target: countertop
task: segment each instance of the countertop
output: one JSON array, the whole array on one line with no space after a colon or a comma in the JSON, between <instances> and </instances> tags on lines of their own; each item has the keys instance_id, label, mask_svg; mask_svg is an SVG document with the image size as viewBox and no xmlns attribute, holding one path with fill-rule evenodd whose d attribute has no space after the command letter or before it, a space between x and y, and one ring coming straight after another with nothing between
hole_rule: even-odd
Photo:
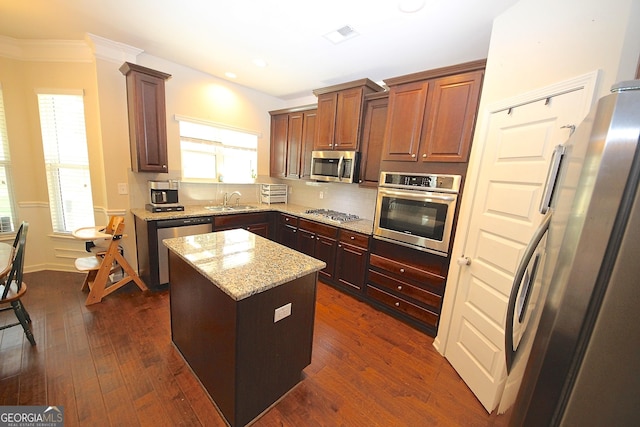
<instances>
[{"instance_id":1,"label":"countertop","mask_svg":"<svg viewBox=\"0 0 640 427\"><path fill-rule=\"evenodd\" d=\"M163 242L166 247L185 261L233 299L237 301L320 270L326 266L324 262L254 234L243 229L229 230L191 236L166 239Z\"/></svg>"},{"instance_id":2,"label":"countertop","mask_svg":"<svg viewBox=\"0 0 640 427\"><path fill-rule=\"evenodd\" d=\"M252 208L236 211L214 211L205 209L205 205L184 205L185 211L179 211L156 213L149 212L145 209L131 209L131 212L138 218L145 221L156 221L160 220L202 216L213 216L270 211L276 211L300 217L346 229L368 235L372 235L373 225L373 221L365 219L349 222L340 223L317 215L304 213L309 207L291 204L259 204L248 204Z\"/></svg>"}]
</instances>

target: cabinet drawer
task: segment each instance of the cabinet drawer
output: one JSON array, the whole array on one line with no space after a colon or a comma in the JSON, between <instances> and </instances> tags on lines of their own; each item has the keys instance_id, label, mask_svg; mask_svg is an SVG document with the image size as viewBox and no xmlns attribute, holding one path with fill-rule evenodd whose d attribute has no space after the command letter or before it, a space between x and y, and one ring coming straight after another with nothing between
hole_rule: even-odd
<instances>
[{"instance_id":1,"label":"cabinet drawer","mask_svg":"<svg viewBox=\"0 0 640 427\"><path fill-rule=\"evenodd\" d=\"M367 250L369 245L369 237L366 235L343 229L339 229L339 242L344 243L359 247L363 249Z\"/></svg>"},{"instance_id":2,"label":"cabinet drawer","mask_svg":"<svg viewBox=\"0 0 640 427\"><path fill-rule=\"evenodd\" d=\"M298 217L297 217L290 215L281 213L279 217L279 220L281 224L285 224L290 226L297 227L298 225Z\"/></svg>"},{"instance_id":3,"label":"cabinet drawer","mask_svg":"<svg viewBox=\"0 0 640 427\"><path fill-rule=\"evenodd\" d=\"M370 259L370 265L387 271L399 277L405 278L428 284L434 288L438 292L442 293L444 290L445 279L443 276L396 261L375 254L371 254Z\"/></svg>"},{"instance_id":4,"label":"cabinet drawer","mask_svg":"<svg viewBox=\"0 0 640 427\"><path fill-rule=\"evenodd\" d=\"M298 222L298 227L317 234L333 238L337 238L338 229L332 226L307 220L301 218Z\"/></svg>"},{"instance_id":5,"label":"cabinet drawer","mask_svg":"<svg viewBox=\"0 0 640 427\"><path fill-rule=\"evenodd\" d=\"M441 306L442 297L422 288L410 284L393 278L373 270L369 270L369 281L379 286L403 295L440 310Z\"/></svg>"},{"instance_id":6,"label":"cabinet drawer","mask_svg":"<svg viewBox=\"0 0 640 427\"><path fill-rule=\"evenodd\" d=\"M439 315L411 303L374 287L367 285L366 293L371 298L397 311L401 312L435 328L438 322Z\"/></svg>"},{"instance_id":7,"label":"cabinet drawer","mask_svg":"<svg viewBox=\"0 0 640 427\"><path fill-rule=\"evenodd\" d=\"M268 223L268 213L264 212L258 213L237 214L214 216L214 230L222 228L242 227L251 224Z\"/></svg>"}]
</instances>

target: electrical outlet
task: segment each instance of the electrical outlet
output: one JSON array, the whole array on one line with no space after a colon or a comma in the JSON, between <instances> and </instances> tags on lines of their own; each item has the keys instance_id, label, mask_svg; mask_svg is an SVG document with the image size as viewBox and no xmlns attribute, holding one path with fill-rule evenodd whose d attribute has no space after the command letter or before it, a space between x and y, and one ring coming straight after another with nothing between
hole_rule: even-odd
<instances>
[{"instance_id":1,"label":"electrical outlet","mask_svg":"<svg viewBox=\"0 0 640 427\"><path fill-rule=\"evenodd\" d=\"M325 192L321 191L319 193L319 198L322 199L324 198L324 193Z\"/></svg>"},{"instance_id":2,"label":"electrical outlet","mask_svg":"<svg viewBox=\"0 0 640 427\"><path fill-rule=\"evenodd\" d=\"M293 304L289 303L285 305L275 309L274 316L274 323L275 323L291 315L291 311L292 305Z\"/></svg>"},{"instance_id":3,"label":"electrical outlet","mask_svg":"<svg viewBox=\"0 0 640 427\"><path fill-rule=\"evenodd\" d=\"M128 184L126 183L118 183L118 194L123 195L127 195L128 193Z\"/></svg>"}]
</instances>

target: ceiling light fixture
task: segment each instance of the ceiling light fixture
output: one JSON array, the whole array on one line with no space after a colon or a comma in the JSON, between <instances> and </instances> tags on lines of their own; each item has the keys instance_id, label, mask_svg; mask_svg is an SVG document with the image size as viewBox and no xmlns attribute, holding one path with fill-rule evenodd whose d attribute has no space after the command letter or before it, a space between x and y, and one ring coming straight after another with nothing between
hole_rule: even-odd
<instances>
[{"instance_id":1,"label":"ceiling light fixture","mask_svg":"<svg viewBox=\"0 0 640 427\"><path fill-rule=\"evenodd\" d=\"M355 37L359 35L350 25L346 25L336 30L331 32L329 32L323 36L332 42L332 43L337 44L344 41Z\"/></svg>"},{"instance_id":2,"label":"ceiling light fixture","mask_svg":"<svg viewBox=\"0 0 640 427\"><path fill-rule=\"evenodd\" d=\"M414 13L420 11L425 5L425 0L400 0L398 3L398 7L401 12L406 13Z\"/></svg>"},{"instance_id":3,"label":"ceiling light fixture","mask_svg":"<svg viewBox=\"0 0 640 427\"><path fill-rule=\"evenodd\" d=\"M256 58L252 61L257 67L261 68L265 68L268 65L266 61L260 58Z\"/></svg>"}]
</instances>

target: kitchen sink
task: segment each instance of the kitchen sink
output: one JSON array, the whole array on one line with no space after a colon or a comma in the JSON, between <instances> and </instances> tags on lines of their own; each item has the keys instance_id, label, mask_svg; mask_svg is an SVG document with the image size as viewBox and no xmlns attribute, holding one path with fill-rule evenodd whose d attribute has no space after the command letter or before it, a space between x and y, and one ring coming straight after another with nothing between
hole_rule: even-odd
<instances>
[{"instance_id":1,"label":"kitchen sink","mask_svg":"<svg viewBox=\"0 0 640 427\"><path fill-rule=\"evenodd\" d=\"M246 205L237 205L227 206L218 205L214 206L205 206L204 208L208 210L221 212L226 211L241 211L245 210L254 209L255 207L256 206Z\"/></svg>"}]
</instances>

